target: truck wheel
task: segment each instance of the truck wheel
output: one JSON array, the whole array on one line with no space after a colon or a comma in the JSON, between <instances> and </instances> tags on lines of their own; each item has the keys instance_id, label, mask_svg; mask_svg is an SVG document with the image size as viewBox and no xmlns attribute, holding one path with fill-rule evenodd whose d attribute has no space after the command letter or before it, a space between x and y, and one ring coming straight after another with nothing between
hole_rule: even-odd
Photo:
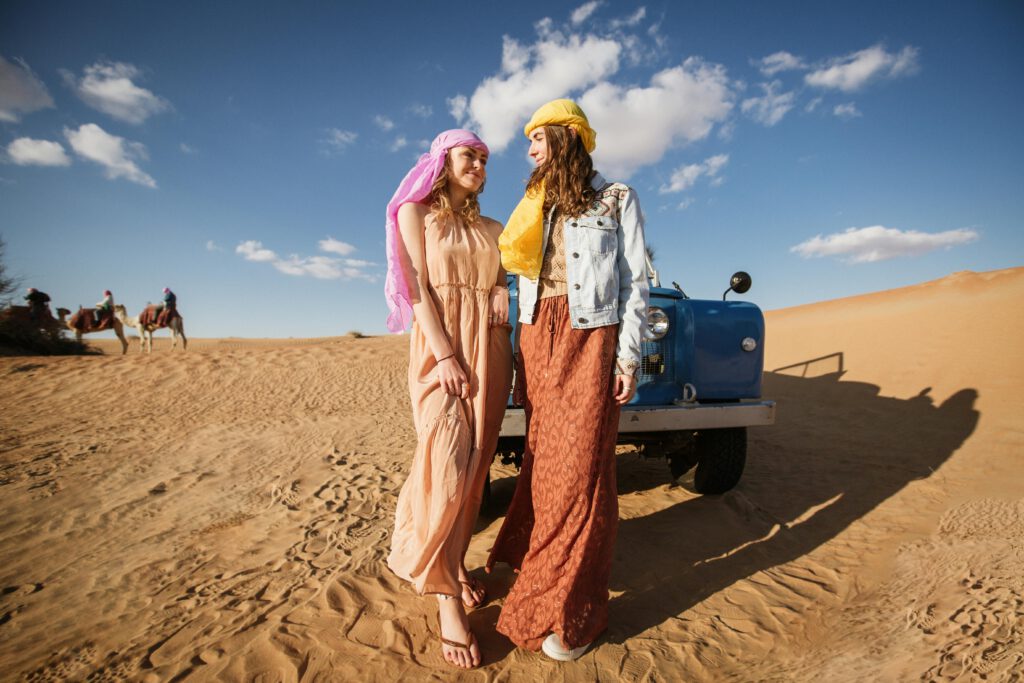
<instances>
[{"instance_id":1,"label":"truck wheel","mask_svg":"<svg viewBox=\"0 0 1024 683\"><path fill-rule=\"evenodd\" d=\"M745 427L733 428L715 429L700 431L696 438L697 467L694 476L694 487L697 492L703 494L720 494L732 489L739 482L745 465L747 440Z\"/></svg>"},{"instance_id":2,"label":"truck wheel","mask_svg":"<svg viewBox=\"0 0 1024 683\"><path fill-rule=\"evenodd\" d=\"M668 455L669 466L672 478L675 481L694 468L697 463L695 451L691 443L689 447L676 450Z\"/></svg>"}]
</instances>

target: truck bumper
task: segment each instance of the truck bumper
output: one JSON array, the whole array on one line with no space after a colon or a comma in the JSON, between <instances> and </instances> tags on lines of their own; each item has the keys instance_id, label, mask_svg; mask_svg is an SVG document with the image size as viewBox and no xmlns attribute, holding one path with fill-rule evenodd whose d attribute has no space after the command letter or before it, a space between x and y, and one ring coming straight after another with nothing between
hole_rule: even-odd
<instances>
[{"instance_id":1,"label":"truck bumper","mask_svg":"<svg viewBox=\"0 0 1024 683\"><path fill-rule=\"evenodd\" d=\"M641 406L625 406L621 411L619 422L619 433L650 432L659 432L771 425L775 423L775 401L757 401L752 402L717 404L687 404L675 406L661 406L652 408ZM508 408L505 413L500 434L503 437L525 436L526 424L524 410L520 408Z\"/></svg>"}]
</instances>

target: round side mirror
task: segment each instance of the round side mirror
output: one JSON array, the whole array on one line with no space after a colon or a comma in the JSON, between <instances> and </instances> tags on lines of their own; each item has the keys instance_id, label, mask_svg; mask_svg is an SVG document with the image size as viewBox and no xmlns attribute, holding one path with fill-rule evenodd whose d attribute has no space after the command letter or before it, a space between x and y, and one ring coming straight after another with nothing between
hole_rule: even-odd
<instances>
[{"instance_id":1,"label":"round side mirror","mask_svg":"<svg viewBox=\"0 0 1024 683\"><path fill-rule=\"evenodd\" d=\"M730 289L738 294L742 294L748 291L753 283L750 275L743 271L738 271L731 276L730 283Z\"/></svg>"}]
</instances>

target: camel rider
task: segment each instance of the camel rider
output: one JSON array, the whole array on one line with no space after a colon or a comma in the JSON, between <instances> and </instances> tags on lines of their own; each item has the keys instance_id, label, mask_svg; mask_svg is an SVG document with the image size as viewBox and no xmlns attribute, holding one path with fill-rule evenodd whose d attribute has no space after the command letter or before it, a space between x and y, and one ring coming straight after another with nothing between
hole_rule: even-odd
<instances>
[{"instance_id":1,"label":"camel rider","mask_svg":"<svg viewBox=\"0 0 1024 683\"><path fill-rule=\"evenodd\" d=\"M33 287L27 288L27 293L24 298L28 303L29 315L32 322L37 322L41 319L53 317L48 307L51 298L44 292L40 291Z\"/></svg>"},{"instance_id":2,"label":"camel rider","mask_svg":"<svg viewBox=\"0 0 1024 683\"><path fill-rule=\"evenodd\" d=\"M95 305L96 313L96 325L99 326L106 317L112 316L113 312L114 301L111 290L105 290L103 299Z\"/></svg>"},{"instance_id":3,"label":"camel rider","mask_svg":"<svg viewBox=\"0 0 1024 683\"><path fill-rule=\"evenodd\" d=\"M176 296L169 288L165 287L162 291L163 295L162 301L158 305L158 309L159 314L157 320L159 325L165 326L176 310Z\"/></svg>"}]
</instances>

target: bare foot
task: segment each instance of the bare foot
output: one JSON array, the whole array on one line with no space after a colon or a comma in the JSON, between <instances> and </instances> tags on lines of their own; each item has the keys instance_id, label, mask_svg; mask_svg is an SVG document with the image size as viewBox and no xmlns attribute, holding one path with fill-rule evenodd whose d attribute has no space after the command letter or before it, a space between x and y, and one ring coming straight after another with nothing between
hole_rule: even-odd
<instances>
[{"instance_id":1,"label":"bare foot","mask_svg":"<svg viewBox=\"0 0 1024 683\"><path fill-rule=\"evenodd\" d=\"M486 586L479 580L471 576L463 565L459 571L459 581L462 587L461 599L465 607L470 609L478 607L483 604L487 596Z\"/></svg>"},{"instance_id":2,"label":"bare foot","mask_svg":"<svg viewBox=\"0 0 1024 683\"><path fill-rule=\"evenodd\" d=\"M448 596L438 595L439 617L443 655L446 661L458 667L467 669L479 666L480 662L480 656L479 647L469 627L468 621L461 600Z\"/></svg>"}]
</instances>

